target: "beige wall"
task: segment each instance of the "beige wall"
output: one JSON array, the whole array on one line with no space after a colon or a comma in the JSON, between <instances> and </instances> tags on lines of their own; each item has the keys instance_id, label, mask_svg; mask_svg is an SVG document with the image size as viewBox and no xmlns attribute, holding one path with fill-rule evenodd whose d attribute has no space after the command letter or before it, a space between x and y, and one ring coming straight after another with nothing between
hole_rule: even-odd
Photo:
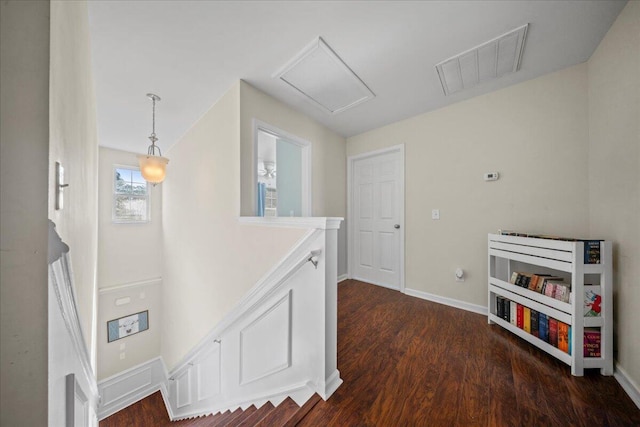
<instances>
[{"instance_id":1,"label":"beige wall","mask_svg":"<svg viewBox=\"0 0 640 427\"><path fill-rule=\"evenodd\" d=\"M347 156L399 144L405 144L405 213L406 287L482 306L487 304L487 233L496 232L499 228L572 236L588 235L587 116L587 67L583 64L386 126L348 139ZM500 172L500 180L493 182L483 182L483 172ZM456 267L462 267L467 273L465 282L455 282L454 272ZM440 209L440 220L430 220L431 209Z\"/></svg>"},{"instance_id":2,"label":"beige wall","mask_svg":"<svg viewBox=\"0 0 640 427\"><path fill-rule=\"evenodd\" d=\"M589 126L589 148L590 220L592 237L614 240L614 299L616 359L619 365L635 383L636 387L640 387L640 334L637 329L640 322L640 200L640 79L640 2L632 1L627 4L591 58L588 63Z\"/></svg>"},{"instance_id":3,"label":"beige wall","mask_svg":"<svg viewBox=\"0 0 640 427\"><path fill-rule=\"evenodd\" d=\"M49 128L49 45L50 2L1 1L0 6L0 247L0 387L0 426L46 426L48 417L47 396L48 387L47 336L48 315L47 260L48 233L47 212Z\"/></svg>"},{"instance_id":4,"label":"beige wall","mask_svg":"<svg viewBox=\"0 0 640 427\"><path fill-rule=\"evenodd\" d=\"M162 324L161 305L162 245L162 185L150 186L151 196L150 222L139 224L120 224L112 222L114 166L127 166L138 167L136 153L129 152L100 147L99 152L99 224L98 279L99 296L98 309L98 341L97 345L98 361L97 378L101 380L151 359L160 355L160 340ZM111 343L107 342L106 325L108 321L145 310L149 310L149 330ZM123 305L116 305L115 300L128 297L131 302ZM120 359L123 352L125 359Z\"/></svg>"},{"instance_id":5,"label":"beige wall","mask_svg":"<svg viewBox=\"0 0 640 427\"><path fill-rule=\"evenodd\" d=\"M151 198L150 223L125 224L112 222L114 165L138 167L137 154L108 148L102 147L99 150L99 253L98 262L98 288L104 288L157 278L162 275L162 184L155 186L150 185Z\"/></svg>"},{"instance_id":6,"label":"beige wall","mask_svg":"<svg viewBox=\"0 0 640 427\"><path fill-rule=\"evenodd\" d=\"M169 370L210 331L256 283L306 232L302 229L279 229L241 225L238 221L240 210L240 84L236 83L166 154L170 160L166 180L163 184L163 230L164 236L163 275L163 328L161 340L162 355Z\"/></svg>"},{"instance_id":7,"label":"beige wall","mask_svg":"<svg viewBox=\"0 0 640 427\"><path fill-rule=\"evenodd\" d=\"M312 216L323 216L346 217L346 142L344 138L316 122L302 113L294 110L277 100L255 88L246 82L240 81L240 100L241 176L241 215L246 216L255 216L256 202L256 173L254 165L254 149L253 120L256 119L310 142L312 147ZM346 274L346 228L344 222L338 233L338 275Z\"/></svg>"},{"instance_id":8,"label":"beige wall","mask_svg":"<svg viewBox=\"0 0 640 427\"><path fill-rule=\"evenodd\" d=\"M139 284L135 286L99 290L98 321L98 362L97 377L100 381L154 358L160 356L160 340L163 323L161 287L161 280L157 279ZM143 311L148 311L148 319L149 329L122 339L108 343L107 328L106 322ZM126 298L130 301L122 305L116 305L116 301ZM121 359L123 352L125 357Z\"/></svg>"},{"instance_id":9,"label":"beige wall","mask_svg":"<svg viewBox=\"0 0 640 427\"><path fill-rule=\"evenodd\" d=\"M49 218L56 223L59 236L69 245L74 275L74 281L80 321L91 356L95 364L95 321L97 298L96 290L98 219L97 177L98 161L98 151L94 87L92 77L87 2L75 2L53 1L51 7L50 97L49 196ZM65 179L69 186L65 191L65 204L63 210L55 210L55 162L59 162L65 167Z\"/></svg>"}]
</instances>

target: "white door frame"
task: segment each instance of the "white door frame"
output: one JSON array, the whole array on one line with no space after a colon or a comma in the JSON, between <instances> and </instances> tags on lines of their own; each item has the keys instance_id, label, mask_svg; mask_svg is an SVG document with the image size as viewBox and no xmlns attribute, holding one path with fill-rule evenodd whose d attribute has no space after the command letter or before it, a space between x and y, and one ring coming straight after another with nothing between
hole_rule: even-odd
<instances>
[{"instance_id":1,"label":"white door frame","mask_svg":"<svg viewBox=\"0 0 640 427\"><path fill-rule=\"evenodd\" d=\"M252 195L254 210L254 216L257 212L256 199L256 188L258 180L257 174L258 164L258 132L259 130L281 138L295 145L301 147L302 155L302 189L301 199L302 217L312 217L312 143L297 136L254 118L252 121L253 127L253 166L252 171L253 183Z\"/></svg>"},{"instance_id":2,"label":"white door frame","mask_svg":"<svg viewBox=\"0 0 640 427\"><path fill-rule=\"evenodd\" d=\"M404 144L401 144L393 146L347 157L347 235L348 267L347 274L348 278L353 278L355 257L353 253L354 249L354 225L353 192L353 170L355 162L363 159L389 153L396 152L400 153L400 194L401 198L399 223L400 225L400 242L399 265L400 280L399 287L400 293L405 293L405 198L405 161Z\"/></svg>"}]
</instances>

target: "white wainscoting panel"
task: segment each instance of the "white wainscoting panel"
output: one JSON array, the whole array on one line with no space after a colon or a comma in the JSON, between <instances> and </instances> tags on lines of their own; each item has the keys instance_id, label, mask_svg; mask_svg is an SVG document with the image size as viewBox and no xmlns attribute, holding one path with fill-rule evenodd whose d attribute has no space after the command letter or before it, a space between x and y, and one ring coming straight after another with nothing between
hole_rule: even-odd
<instances>
[{"instance_id":1,"label":"white wainscoting panel","mask_svg":"<svg viewBox=\"0 0 640 427\"><path fill-rule=\"evenodd\" d=\"M178 409L185 406L192 404L191 391L191 375L192 367L183 372L175 379L176 385L176 406Z\"/></svg>"},{"instance_id":2,"label":"white wainscoting panel","mask_svg":"<svg viewBox=\"0 0 640 427\"><path fill-rule=\"evenodd\" d=\"M103 405L110 405L122 399L126 399L130 394L135 394L141 390L148 388L152 383L152 368L150 365L139 370L135 370L127 374L122 376L120 380L103 389L102 398Z\"/></svg>"},{"instance_id":3,"label":"white wainscoting panel","mask_svg":"<svg viewBox=\"0 0 640 427\"><path fill-rule=\"evenodd\" d=\"M268 309L240 332L240 384L244 385L280 371L291 366L291 289L285 296Z\"/></svg>"},{"instance_id":4,"label":"white wainscoting panel","mask_svg":"<svg viewBox=\"0 0 640 427\"><path fill-rule=\"evenodd\" d=\"M102 381L98 384L102 400L98 413L98 418L101 420L159 390L167 381L166 369L161 358L157 357L106 379Z\"/></svg>"},{"instance_id":5,"label":"white wainscoting panel","mask_svg":"<svg viewBox=\"0 0 640 427\"><path fill-rule=\"evenodd\" d=\"M220 393L221 377L220 352L218 343L212 347L211 351L207 352L201 356L200 360L195 364L197 375L197 398L198 402L209 399Z\"/></svg>"}]
</instances>

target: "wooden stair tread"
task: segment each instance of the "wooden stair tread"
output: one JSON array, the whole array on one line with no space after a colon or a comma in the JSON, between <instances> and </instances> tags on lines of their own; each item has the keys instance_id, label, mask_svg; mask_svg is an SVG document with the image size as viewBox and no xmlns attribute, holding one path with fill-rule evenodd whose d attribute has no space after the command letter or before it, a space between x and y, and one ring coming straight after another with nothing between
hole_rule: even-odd
<instances>
[{"instance_id":1,"label":"wooden stair tread","mask_svg":"<svg viewBox=\"0 0 640 427\"><path fill-rule=\"evenodd\" d=\"M302 407L300 407L284 425L284 427L295 427L313 408L321 399L318 394L314 394Z\"/></svg>"},{"instance_id":2,"label":"wooden stair tread","mask_svg":"<svg viewBox=\"0 0 640 427\"><path fill-rule=\"evenodd\" d=\"M239 412L237 416L229 420L227 423L222 426L227 427L236 427L240 425L244 420L250 418L256 411L256 407L252 405L243 411L240 408L233 413Z\"/></svg>"},{"instance_id":3,"label":"wooden stair tread","mask_svg":"<svg viewBox=\"0 0 640 427\"><path fill-rule=\"evenodd\" d=\"M269 401L262 406L254 411L249 417L243 417L243 419L236 427L252 427L254 426L265 417L273 410L275 409L274 405Z\"/></svg>"},{"instance_id":4,"label":"wooden stair tread","mask_svg":"<svg viewBox=\"0 0 640 427\"><path fill-rule=\"evenodd\" d=\"M282 426L301 408L290 398L286 398L281 404L276 407L255 425L255 427L265 427Z\"/></svg>"}]
</instances>

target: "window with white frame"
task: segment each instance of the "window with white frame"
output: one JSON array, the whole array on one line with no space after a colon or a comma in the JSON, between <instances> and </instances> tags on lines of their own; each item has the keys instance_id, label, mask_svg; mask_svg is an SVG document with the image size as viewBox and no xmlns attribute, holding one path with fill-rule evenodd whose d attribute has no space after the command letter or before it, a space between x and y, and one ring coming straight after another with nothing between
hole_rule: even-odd
<instances>
[{"instance_id":1,"label":"window with white frame","mask_svg":"<svg viewBox=\"0 0 640 427\"><path fill-rule=\"evenodd\" d=\"M114 167L113 206L113 222L124 223L142 223L150 221L150 196L148 183L143 178L138 168L117 166Z\"/></svg>"}]
</instances>

